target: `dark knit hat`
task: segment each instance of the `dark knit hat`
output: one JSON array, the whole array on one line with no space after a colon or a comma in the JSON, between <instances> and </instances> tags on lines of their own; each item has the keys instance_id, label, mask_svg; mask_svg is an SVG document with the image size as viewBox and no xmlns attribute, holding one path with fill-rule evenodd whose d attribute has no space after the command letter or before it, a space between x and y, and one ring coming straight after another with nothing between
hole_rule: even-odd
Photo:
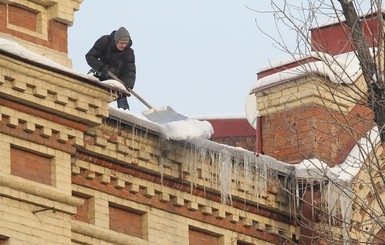
<instances>
[{"instance_id":1,"label":"dark knit hat","mask_svg":"<svg viewBox=\"0 0 385 245\"><path fill-rule=\"evenodd\" d=\"M114 36L114 40L116 44L118 41L122 41L127 42L130 40L130 36L129 33L126 28L122 27L121 27L115 32Z\"/></svg>"}]
</instances>

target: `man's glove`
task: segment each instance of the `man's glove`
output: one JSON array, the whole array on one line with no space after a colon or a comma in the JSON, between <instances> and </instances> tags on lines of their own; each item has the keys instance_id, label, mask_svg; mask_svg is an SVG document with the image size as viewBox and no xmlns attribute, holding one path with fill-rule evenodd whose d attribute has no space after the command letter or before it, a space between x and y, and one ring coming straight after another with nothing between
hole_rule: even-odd
<instances>
[{"instance_id":1,"label":"man's glove","mask_svg":"<svg viewBox=\"0 0 385 245\"><path fill-rule=\"evenodd\" d=\"M108 65L104 65L101 69L100 72L100 76L101 78L105 78L105 79L109 78L109 73L108 75L109 67Z\"/></svg>"}]
</instances>

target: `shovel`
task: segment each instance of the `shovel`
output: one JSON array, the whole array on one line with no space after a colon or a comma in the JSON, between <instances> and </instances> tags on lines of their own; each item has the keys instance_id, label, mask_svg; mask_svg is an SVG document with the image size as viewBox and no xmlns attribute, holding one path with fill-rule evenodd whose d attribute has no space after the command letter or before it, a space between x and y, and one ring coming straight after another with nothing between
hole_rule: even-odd
<instances>
[{"instance_id":1,"label":"shovel","mask_svg":"<svg viewBox=\"0 0 385 245\"><path fill-rule=\"evenodd\" d=\"M110 77L124 85L128 91L130 93L136 97L139 100L147 107L148 107L148 110L143 111L142 114L149 120L155 122L159 124L164 124L175 121L179 121L187 119L187 117L178 113L171 108L172 107L167 106L156 108L153 107L147 102L139 95L131 89L124 84L116 75L109 71L108 72L108 73Z\"/></svg>"}]
</instances>

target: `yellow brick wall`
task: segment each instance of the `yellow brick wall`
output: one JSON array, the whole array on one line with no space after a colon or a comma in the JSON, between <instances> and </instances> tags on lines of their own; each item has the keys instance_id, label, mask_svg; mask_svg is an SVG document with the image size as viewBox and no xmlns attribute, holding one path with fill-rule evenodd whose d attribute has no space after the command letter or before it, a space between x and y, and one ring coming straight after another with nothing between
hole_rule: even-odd
<instances>
[{"instance_id":1,"label":"yellow brick wall","mask_svg":"<svg viewBox=\"0 0 385 245\"><path fill-rule=\"evenodd\" d=\"M74 74L70 70L32 62L6 53L0 54L0 216L0 236L11 244L189 244L189 230L196 230L218 237L219 244L228 245L241 241L253 244L279 244L281 237L292 238L299 230L289 222L290 206L287 196L278 190L290 168L270 169L274 174L266 175L266 186L259 188L256 178L245 178L241 169L230 172L229 193L232 199L223 198L223 187L219 182L217 162L209 157L193 162L189 154L197 151L191 142L176 142L162 138L157 127L149 124L137 125L136 121L123 121L110 117L109 103L118 97L119 93L103 86L93 79ZM59 24L57 28L73 24L73 12L78 10L82 0L44 1L11 0L3 3L13 7L41 13L41 33L32 33L24 28L6 23L5 33L1 33L0 37L19 42L30 49L67 66L66 55L48 47L41 47L17 36L10 36L10 30L43 40L48 39L45 29L46 21L53 20ZM13 148L50 159L50 181L46 184L11 174L12 159L18 157L18 162L23 160L23 156L12 155ZM141 214L142 228L141 238L119 233L110 229L110 209L115 206ZM228 160L237 165L242 163L244 150L230 148ZM83 202L87 197L86 222L75 220ZM261 166L272 165L260 159Z\"/></svg>"},{"instance_id":2,"label":"yellow brick wall","mask_svg":"<svg viewBox=\"0 0 385 245\"><path fill-rule=\"evenodd\" d=\"M256 93L257 101L257 107L261 116L263 116L280 112L294 108L311 104L323 106L332 110L342 110L345 112L349 112L355 104L353 102L363 96L363 94L357 91L366 91L366 86L363 78L358 79L353 88L357 93L351 93L352 88L348 86L335 85L318 76L309 76L307 77L298 79L275 86Z\"/></svg>"}]
</instances>

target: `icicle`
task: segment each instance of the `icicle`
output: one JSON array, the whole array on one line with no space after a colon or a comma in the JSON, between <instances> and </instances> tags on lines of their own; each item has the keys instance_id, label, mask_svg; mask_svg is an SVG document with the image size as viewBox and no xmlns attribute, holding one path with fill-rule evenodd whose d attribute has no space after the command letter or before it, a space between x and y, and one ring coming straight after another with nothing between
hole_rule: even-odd
<instances>
[{"instance_id":1,"label":"icicle","mask_svg":"<svg viewBox=\"0 0 385 245\"><path fill-rule=\"evenodd\" d=\"M243 162L244 174L244 180L247 191L248 190L252 189L251 182L251 169L250 164L251 160L251 156L247 154L244 154Z\"/></svg>"},{"instance_id":2,"label":"icicle","mask_svg":"<svg viewBox=\"0 0 385 245\"><path fill-rule=\"evenodd\" d=\"M254 192L256 197L259 198L260 196L260 178L261 180L260 168L258 162L258 158L255 158L255 164L254 162L255 170L255 174L254 189L255 191Z\"/></svg>"},{"instance_id":3,"label":"icicle","mask_svg":"<svg viewBox=\"0 0 385 245\"><path fill-rule=\"evenodd\" d=\"M200 168L200 175L197 177L204 179L202 180L206 180L205 175L205 158L206 152L204 148L202 147L196 149L197 153L197 166L199 170Z\"/></svg>"},{"instance_id":4,"label":"icicle","mask_svg":"<svg viewBox=\"0 0 385 245\"><path fill-rule=\"evenodd\" d=\"M211 172L212 171L207 171L206 160L207 151L206 148L202 147L200 148L199 149L199 158L201 171L201 175L200 177L205 181L207 181L207 172ZM206 187L204 184L203 188L205 194Z\"/></svg>"},{"instance_id":5,"label":"icicle","mask_svg":"<svg viewBox=\"0 0 385 245\"><path fill-rule=\"evenodd\" d=\"M209 158L210 156L212 169L210 172L211 184L212 187L216 187L217 185L217 179L216 179L218 175L217 174L217 168L218 168L215 158L216 160L214 151L210 151L209 154Z\"/></svg>"},{"instance_id":6,"label":"icicle","mask_svg":"<svg viewBox=\"0 0 385 245\"><path fill-rule=\"evenodd\" d=\"M240 172L241 165L238 158L234 158L234 179L236 186L240 186L239 185L241 181L241 170Z\"/></svg>"},{"instance_id":7,"label":"icicle","mask_svg":"<svg viewBox=\"0 0 385 245\"><path fill-rule=\"evenodd\" d=\"M170 151L170 146L168 142L168 141L161 137L160 136L158 143L159 148L161 151L163 150L167 152ZM159 157L158 162L160 170L161 179L161 183L163 186L163 178L164 172L163 157L162 152Z\"/></svg>"},{"instance_id":8,"label":"icicle","mask_svg":"<svg viewBox=\"0 0 385 245\"><path fill-rule=\"evenodd\" d=\"M230 155L229 155L228 151L221 151L219 155L219 162L220 166L219 175L221 191L221 201L224 205L228 201L232 202L231 192L232 174L232 167Z\"/></svg>"}]
</instances>

